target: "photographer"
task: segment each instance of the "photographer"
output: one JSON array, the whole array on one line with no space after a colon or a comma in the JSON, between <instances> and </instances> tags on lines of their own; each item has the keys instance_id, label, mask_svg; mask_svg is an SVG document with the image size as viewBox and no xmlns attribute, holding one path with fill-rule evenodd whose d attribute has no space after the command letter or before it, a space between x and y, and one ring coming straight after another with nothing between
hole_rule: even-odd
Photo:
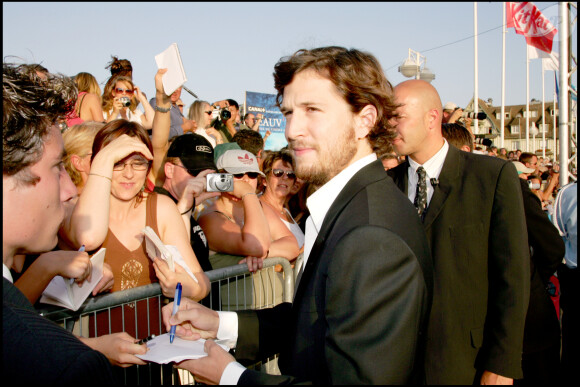
<instances>
[{"instance_id":1,"label":"photographer","mask_svg":"<svg viewBox=\"0 0 580 387\"><path fill-rule=\"evenodd\" d=\"M259 113L256 116L253 112L248 112L244 117L244 123L240 125L240 129L250 129L255 131L259 131L259 129L260 123L263 118L263 115Z\"/></svg>"},{"instance_id":2,"label":"photographer","mask_svg":"<svg viewBox=\"0 0 580 387\"><path fill-rule=\"evenodd\" d=\"M219 109L219 114L212 122L211 126L221 132L226 142L231 142L234 135L240 129L240 125L236 123L239 115L239 105L235 100L231 99L218 101L213 104L214 109Z\"/></svg>"}]
</instances>

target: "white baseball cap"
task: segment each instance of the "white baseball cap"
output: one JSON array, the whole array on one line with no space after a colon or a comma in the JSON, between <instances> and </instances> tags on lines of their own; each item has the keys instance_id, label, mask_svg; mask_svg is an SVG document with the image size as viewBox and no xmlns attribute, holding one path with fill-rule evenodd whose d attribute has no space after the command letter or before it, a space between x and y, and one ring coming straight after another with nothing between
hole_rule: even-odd
<instances>
[{"instance_id":1,"label":"white baseball cap","mask_svg":"<svg viewBox=\"0 0 580 387\"><path fill-rule=\"evenodd\" d=\"M251 172L255 172L265 177L264 173L259 168L256 156L247 151L239 149L232 149L224 152L218 159L216 165L218 169L222 169L229 173L236 174Z\"/></svg>"},{"instance_id":2,"label":"white baseball cap","mask_svg":"<svg viewBox=\"0 0 580 387\"><path fill-rule=\"evenodd\" d=\"M448 102L444 105L443 110L455 111L454 110L458 107L455 103L451 102Z\"/></svg>"}]
</instances>

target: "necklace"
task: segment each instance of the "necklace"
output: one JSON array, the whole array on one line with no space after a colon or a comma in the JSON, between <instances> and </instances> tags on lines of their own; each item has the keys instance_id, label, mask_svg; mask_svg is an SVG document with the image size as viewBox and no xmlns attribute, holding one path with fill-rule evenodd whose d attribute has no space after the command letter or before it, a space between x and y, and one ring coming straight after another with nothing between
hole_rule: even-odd
<instances>
[{"instance_id":1,"label":"necklace","mask_svg":"<svg viewBox=\"0 0 580 387\"><path fill-rule=\"evenodd\" d=\"M280 210L275 206L269 202L266 198L262 196L264 198L264 202L267 204L277 212L281 215L285 217L286 217L286 213L284 209L284 207L282 207L282 210Z\"/></svg>"}]
</instances>

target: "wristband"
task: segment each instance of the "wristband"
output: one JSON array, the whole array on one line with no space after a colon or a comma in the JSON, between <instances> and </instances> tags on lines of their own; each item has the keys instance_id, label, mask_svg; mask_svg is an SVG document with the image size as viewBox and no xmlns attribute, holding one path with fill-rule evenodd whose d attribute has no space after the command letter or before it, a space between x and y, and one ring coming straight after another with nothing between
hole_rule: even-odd
<instances>
[{"instance_id":1,"label":"wristband","mask_svg":"<svg viewBox=\"0 0 580 387\"><path fill-rule=\"evenodd\" d=\"M194 197L193 203L192 207L188 210L180 214L183 215L184 215L191 211L195 208L196 204L196 198Z\"/></svg>"},{"instance_id":2,"label":"wristband","mask_svg":"<svg viewBox=\"0 0 580 387\"><path fill-rule=\"evenodd\" d=\"M166 113L170 111L171 110L171 106L168 108L163 108L156 105L155 110L162 113Z\"/></svg>"},{"instance_id":3,"label":"wristband","mask_svg":"<svg viewBox=\"0 0 580 387\"><path fill-rule=\"evenodd\" d=\"M241 196L242 201L243 200L245 196L250 195L256 195L257 197L257 194L253 192L249 192L244 194Z\"/></svg>"},{"instance_id":4,"label":"wristband","mask_svg":"<svg viewBox=\"0 0 580 387\"><path fill-rule=\"evenodd\" d=\"M107 179L112 182L112 179L109 177L102 175L94 173L89 173L89 177L91 175L102 177L106 179Z\"/></svg>"}]
</instances>

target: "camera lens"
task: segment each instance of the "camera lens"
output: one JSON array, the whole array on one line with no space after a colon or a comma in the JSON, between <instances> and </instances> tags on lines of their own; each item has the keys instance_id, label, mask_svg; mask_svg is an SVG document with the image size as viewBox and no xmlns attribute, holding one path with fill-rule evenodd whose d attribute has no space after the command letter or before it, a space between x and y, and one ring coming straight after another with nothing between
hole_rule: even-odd
<instances>
[{"instance_id":1,"label":"camera lens","mask_svg":"<svg viewBox=\"0 0 580 387\"><path fill-rule=\"evenodd\" d=\"M227 120L231 118L231 112L229 110L225 109L224 108L221 112L221 116L222 120Z\"/></svg>"}]
</instances>

